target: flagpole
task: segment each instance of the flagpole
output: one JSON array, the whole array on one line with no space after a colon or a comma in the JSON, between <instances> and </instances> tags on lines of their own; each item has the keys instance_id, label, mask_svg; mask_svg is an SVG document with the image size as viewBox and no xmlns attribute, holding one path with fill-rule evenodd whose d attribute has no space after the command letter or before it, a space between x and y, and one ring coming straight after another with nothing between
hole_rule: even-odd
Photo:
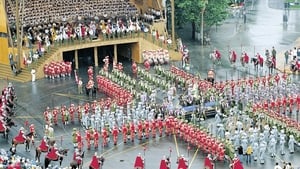
<instances>
[{"instance_id":1,"label":"flagpole","mask_svg":"<svg viewBox=\"0 0 300 169\"><path fill-rule=\"evenodd\" d=\"M197 148L196 152L195 152L193 157L191 161L189 167L188 165L188 169L190 169L192 165L192 164L196 157L198 152L199 148Z\"/></svg>"}]
</instances>

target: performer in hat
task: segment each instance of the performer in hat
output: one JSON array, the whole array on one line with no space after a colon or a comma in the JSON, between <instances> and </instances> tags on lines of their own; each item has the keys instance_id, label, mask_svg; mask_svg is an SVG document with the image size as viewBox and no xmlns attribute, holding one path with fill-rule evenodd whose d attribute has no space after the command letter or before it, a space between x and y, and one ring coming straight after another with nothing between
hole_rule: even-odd
<instances>
[{"instance_id":1,"label":"performer in hat","mask_svg":"<svg viewBox=\"0 0 300 169\"><path fill-rule=\"evenodd\" d=\"M144 169L144 160L141 155L140 153L136 158L134 166L134 169Z\"/></svg>"},{"instance_id":2,"label":"performer in hat","mask_svg":"<svg viewBox=\"0 0 300 169\"><path fill-rule=\"evenodd\" d=\"M98 157L97 156L97 152L95 152L95 154L93 156L89 166L89 169L100 169L101 168Z\"/></svg>"}]
</instances>

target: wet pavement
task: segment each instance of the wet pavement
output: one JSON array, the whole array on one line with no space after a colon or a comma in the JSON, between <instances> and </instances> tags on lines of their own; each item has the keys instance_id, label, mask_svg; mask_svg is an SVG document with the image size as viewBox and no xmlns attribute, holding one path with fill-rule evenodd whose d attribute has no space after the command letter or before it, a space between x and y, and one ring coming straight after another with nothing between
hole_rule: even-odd
<instances>
[{"instance_id":1,"label":"wet pavement","mask_svg":"<svg viewBox=\"0 0 300 169\"><path fill-rule=\"evenodd\" d=\"M210 35L213 43L209 46L200 47L199 42L194 42L189 39L189 35L184 35L183 32L189 32L180 30L179 34L182 38L184 43L189 49L192 63L191 72L205 77L207 70L213 67L216 71L216 80L236 79L245 77L263 75L267 74L267 68L260 72L255 72L251 65L245 70L238 62L236 70L232 68L227 58L228 50L232 48L239 53L245 49L251 58L255 53L259 52L263 55L266 48L271 49L273 45L278 53L291 48L296 38L300 37L300 24L299 19L300 11L290 11L288 25L282 24L283 9L276 8L283 2L274 0L270 0L270 4L267 0L261 0L256 2L253 8L247 8L247 23L244 24L242 18L233 18L229 19L220 27L211 30ZM19 127L13 128L9 134L9 140L16 135L20 126L24 125L27 120L29 124L34 123L37 131L36 145L43 136L44 123L42 113L47 107L54 107L63 105L78 104L94 100L83 95L78 95L73 75L64 79L58 79L52 80L46 79L42 79L35 82L21 83L14 83L18 97L15 120L18 122ZM87 168L92 155L96 151L100 154L104 154L106 160L103 168L108 169L133 168L134 161L137 154L140 153L146 157L146 168L150 169L159 168L160 159L165 155L171 155L171 168L178 168L175 161L177 154L175 140L172 136L139 141L125 144L120 141L118 145L114 146L110 142L108 147L102 147L96 150L85 150L84 168ZM64 126L60 124L54 127L55 135L58 145L71 150L63 162L63 166L68 166L73 155L73 146L71 140L71 131L73 127L80 128L80 124L77 123ZM292 162L295 168L300 167L300 150L298 147L294 155L287 154L276 159L268 157L264 166L256 162L244 165L244 169L270 169L274 167L275 162L285 161ZM179 153L190 159L191 169L196 169L203 168L203 160L206 155L202 152L198 152L193 160L196 149L187 150L188 144L180 140L176 140L178 143L178 149ZM215 47L220 50L223 55L222 64L214 66L208 56ZM17 154L33 159L35 154L33 146L30 152L25 152L25 146L19 144ZM10 142L0 137L0 148L8 149ZM216 162L216 169L227 169L229 164L221 162ZM86 81L86 68L81 68L79 74ZM299 84L299 76L293 75L293 81ZM0 87L7 85L6 80L1 80ZM130 65L128 62L125 69L130 70ZM103 94L98 94L97 98L103 97ZM278 58L278 61L283 60L283 58ZM173 63L179 66L181 63ZM275 8L269 8L269 5Z\"/></svg>"}]
</instances>

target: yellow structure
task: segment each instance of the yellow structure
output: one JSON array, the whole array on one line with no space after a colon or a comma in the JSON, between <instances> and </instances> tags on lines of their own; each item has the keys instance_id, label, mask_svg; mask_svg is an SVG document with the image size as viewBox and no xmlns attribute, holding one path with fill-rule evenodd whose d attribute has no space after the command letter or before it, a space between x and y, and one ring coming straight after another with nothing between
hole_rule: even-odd
<instances>
[{"instance_id":1,"label":"yellow structure","mask_svg":"<svg viewBox=\"0 0 300 169\"><path fill-rule=\"evenodd\" d=\"M9 52L8 39L7 24L5 9L5 2L4 0L0 0L0 33L0 55L1 55L0 59L0 63L7 64L9 64L8 54Z\"/></svg>"}]
</instances>

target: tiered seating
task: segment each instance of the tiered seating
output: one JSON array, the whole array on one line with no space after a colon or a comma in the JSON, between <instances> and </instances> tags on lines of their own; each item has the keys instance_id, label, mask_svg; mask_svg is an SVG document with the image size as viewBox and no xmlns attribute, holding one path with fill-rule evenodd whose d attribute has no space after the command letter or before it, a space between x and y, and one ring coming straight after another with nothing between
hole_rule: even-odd
<instances>
[{"instance_id":1,"label":"tiered seating","mask_svg":"<svg viewBox=\"0 0 300 169\"><path fill-rule=\"evenodd\" d=\"M127 0L115 0L103 1L105 0L97 1L91 1L83 0L85 1L70 0L66 0L62 1L58 0L25 0L24 5L24 9L23 13L25 25L35 25L38 23L51 22L56 21L73 20L79 17L87 17L104 16L106 15L110 17L111 15L118 16L135 16L137 13L137 9ZM15 1L13 0L11 4L7 2L7 11L10 24L15 22Z\"/></svg>"}]
</instances>

